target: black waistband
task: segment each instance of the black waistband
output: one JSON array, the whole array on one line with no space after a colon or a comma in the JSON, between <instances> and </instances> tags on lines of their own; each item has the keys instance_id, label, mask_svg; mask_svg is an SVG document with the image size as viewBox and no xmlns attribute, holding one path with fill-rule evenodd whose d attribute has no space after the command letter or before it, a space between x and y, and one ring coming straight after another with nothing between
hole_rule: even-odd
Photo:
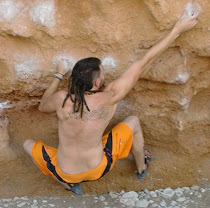
<instances>
[{"instance_id":1,"label":"black waistband","mask_svg":"<svg viewBox=\"0 0 210 208\"><path fill-rule=\"evenodd\" d=\"M112 157L112 132L110 132L107 140L106 147L105 145L104 151L106 155L107 159L107 165L101 177L100 178L104 176L110 169L112 162L113 162ZM53 174L58 180L64 183L67 183L69 186L71 184L69 183L62 179L57 173L55 167L51 162L51 160L49 156L44 147L45 146L42 146L42 150L43 158L47 163L47 167ZM84 182L86 181L81 181ZM73 184L72 182L71 185L72 184Z\"/></svg>"}]
</instances>

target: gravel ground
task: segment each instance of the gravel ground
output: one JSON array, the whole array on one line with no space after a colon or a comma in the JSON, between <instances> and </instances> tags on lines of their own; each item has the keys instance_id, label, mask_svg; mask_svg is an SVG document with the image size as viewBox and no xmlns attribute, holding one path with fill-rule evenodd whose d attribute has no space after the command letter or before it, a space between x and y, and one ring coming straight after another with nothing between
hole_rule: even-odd
<instances>
[{"instance_id":1,"label":"gravel ground","mask_svg":"<svg viewBox=\"0 0 210 208\"><path fill-rule=\"evenodd\" d=\"M160 208L164 207L167 208L210 208L210 184L208 185L177 188L175 189L168 188L151 191L146 190L138 192L131 191L127 192L121 191L120 193L112 192L108 194L100 195L87 195L77 196L71 195L68 197L57 196L49 197L17 197L4 199L0 199L0 208L6 208L4 207L13 208L19 207L24 208L45 208L43 207L52 208L50 207L59 208L115 208L121 207L130 208L134 207L153 208L155 207Z\"/></svg>"}]
</instances>

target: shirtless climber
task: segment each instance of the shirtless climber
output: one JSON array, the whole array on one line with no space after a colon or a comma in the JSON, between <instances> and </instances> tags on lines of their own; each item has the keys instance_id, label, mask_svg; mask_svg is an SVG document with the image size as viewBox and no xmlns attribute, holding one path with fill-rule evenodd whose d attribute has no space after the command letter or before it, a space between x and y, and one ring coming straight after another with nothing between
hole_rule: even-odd
<instances>
[{"instance_id":1,"label":"shirtless climber","mask_svg":"<svg viewBox=\"0 0 210 208\"><path fill-rule=\"evenodd\" d=\"M141 60L135 62L117 79L109 84L108 86L104 87L104 70L99 59L95 58L86 58L77 62L72 71L69 81L69 87L68 91L62 90L58 91L58 87L66 72L63 62L59 62L55 75L50 85L42 97L39 107L40 112L51 113L56 112L59 120L59 125L58 129L59 135L59 144L57 149L49 146L40 141L29 139L24 142L23 146L26 152L32 157L34 161L43 173L52 177L61 183L68 189L77 194L81 194L81 182L86 181L96 180L100 178L113 168L118 159L124 158L128 156L129 152L133 155L137 168L136 174L139 179L144 178L147 172L151 158L149 151L144 150L144 140L139 120L136 116L129 116L112 128L110 132L103 134L113 116L118 102L122 100L134 86L145 70L147 66L154 62L172 43L181 33L192 28L197 23L198 11L194 15L188 18L184 18L185 14L179 19L169 34L162 40L150 49Z\"/></svg>"}]
</instances>

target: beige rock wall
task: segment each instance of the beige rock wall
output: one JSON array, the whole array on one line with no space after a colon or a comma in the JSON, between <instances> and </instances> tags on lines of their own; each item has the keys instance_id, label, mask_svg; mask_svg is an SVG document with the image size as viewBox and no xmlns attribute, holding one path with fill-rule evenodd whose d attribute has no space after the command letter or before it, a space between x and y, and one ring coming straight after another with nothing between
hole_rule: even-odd
<instances>
[{"instance_id":1,"label":"beige rock wall","mask_svg":"<svg viewBox=\"0 0 210 208\"><path fill-rule=\"evenodd\" d=\"M186 2L185 0L120 0L56 0L25 1L21 0L0 0L0 117L9 119L8 131L11 140L7 139L6 145L1 144L0 150L7 148L11 149L12 159L14 153L22 160L18 163L21 168L3 163L0 168L8 168L11 183L17 176L12 173L15 169L21 182L24 169L33 165L23 152L22 145L23 141L28 138L40 139L52 145L57 145L57 120L55 116L37 112L37 106L43 92L47 87L55 70L55 62L63 56L73 63L82 58L90 56L100 57L105 68L108 82L114 79L127 68L130 64L144 55L147 50L170 31L181 12ZM133 172L135 168L133 160L121 161L113 171L100 181L85 184L85 191L90 193L124 189L131 190L138 190L146 187L150 189L169 186L184 186L199 183L209 183L210 175L210 54L210 0L199 0L203 11L199 18L199 22L192 30L182 34L170 48L151 66L124 100L120 102L113 120L112 125L131 114L136 115L140 118L147 146L153 153L153 164L147 178L142 181L137 181ZM28 194L40 194L53 192L50 186L46 191L39 192L40 187L32 191L30 183L30 176L27 180L22 181ZM11 194L10 185L5 176L4 191L0 191L8 196ZM48 180L35 169L34 173L43 181ZM64 88L68 85L66 79L60 88ZM9 135L5 133L0 135L0 141L3 141L3 135Z\"/></svg>"}]
</instances>

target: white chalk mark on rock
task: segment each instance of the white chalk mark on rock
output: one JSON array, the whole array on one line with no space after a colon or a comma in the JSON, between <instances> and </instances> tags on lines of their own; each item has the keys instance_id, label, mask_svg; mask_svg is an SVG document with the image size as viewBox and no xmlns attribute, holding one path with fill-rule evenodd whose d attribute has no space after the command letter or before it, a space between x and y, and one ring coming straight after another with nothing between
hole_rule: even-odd
<instances>
[{"instance_id":1,"label":"white chalk mark on rock","mask_svg":"<svg viewBox=\"0 0 210 208\"><path fill-rule=\"evenodd\" d=\"M7 21L12 21L16 16L19 12L21 7L22 7L22 3L13 1L14 0L4 0L6 1L1 1L0 4L0 22Z\"/></svg>"},{"instance_id":2,"label":"white chalk mark on rock","mask_svg":"<svg viewBox=\"0 0 210 208\"><path fill-rule=\"evenodd\" d=\"M24 80L33 75L37 78L41 77L40 76L40 72L39 72L36 70L38 66L38 64L36 60L32 58L29 58L31 59L25 61L25 62L18 64L15 65L15 69L17 77Z\"/></svg>"},{"instance_id":3,"label":"white chalk mark on rock","mask_svg":"<svg viewBox=\"0 0 210 208\"><path fill-rule=\"evenodd\" d=\"M108 56L103 59L102 60L102 64L105 69L109 69L112 68L112 69L116 67L116 63L115 59L110 56Z\"/></svg>"},{"instance_id":4,"label":"white chalk mark on rock","mask_svg":"<svg viewBox=\"0 0 210 208\"><path fill-rule=\"evenodd\" d=\"M182 99L179 103L182 107L183 105L183 109L185 110L185 113L189 107L190 101L190 100L186 98L182 98Z\"/></svg>"},{"instance_id":5,"label":"white chalk mark on rock","mask_svg":"<svg viewBox=\"0 0 210 208\"><path fill-rule=\"evenodd\" d=\"M186 98L184 98L178 103L183 106L187 104L188 103L188 99Z\"/></svg>"},{"instance_id":6,"label":"white chalk mark on rock","mask_svg":"<svg viewBox=\"0 0 210 208\"><path fill-rule=\"evenodd\" d=\"M183 122L181 121L179 121L179 127L178 127L181 132L183 129Z\"/></svg>"},{"instance_id":7,"label":"white chalk mark on rock","mask_svg":"<svg viewBox=\"0 0 210 208\"><path fill-rule=\"evenodd\" d=\"M190 2L186 4L185 7L186 13L185 18L189 18L189 17L193 16L195 11L194 10L194 5Z\"/></svg>"},{"instance_id":8,"label":"white chalk mark on rock","mask_svg":"<svg viewBox=\"0 0 210 208\"><path fill-rule=\"evenodd\" d=\"M42 26L51 27L55 26L55 11L54 0L48 1L50 0L46 1L36 4L30 13L31 17L33 21L38 23L42 25Z\"/></svg>"},{"instance_id":9,"label":"white chalk mark on rock","mask_svg":"<svg viewBox=\"0 0 210 208\"><path fill-rule=\"evenodd\" d=\"M178 74L178 76L176 77L176 81L179 83L184 84L188 81L190 76L189 75L187 72L185 72Z\"/></svg>"},{"instance_id":10,"label":"white chalk mark on rock","mask_svg":"<svg viewBox=\"0 0 210 208\"><path fill-rule=\"evenodd\" d=\"M6 102L1 102L0 105L0 109L4 109L11 108L11 106L9 104L10 101L4 101Z\"/></svg>"},{"instance_id":11,"label":"white chalk mark on rock","mask_svg":"<svg viewBox=\"0 0 210 208\"><path fill-rule=\"evenodd\" d=\"M115 59L110 56L108 56L102 59L102 65L104 69L104 73L106 74L110 74L114 75L116 71L116 63Z\"/></svg>"},{"instance_id":12,"label":"white chalk mark on rock","mask_svg":"<svg viewBox=\"0 0 210 208\"><path fill-rule=\"evenodd\" d=\"M201 8L199 4L190 2L186 4L185 7L185 13L184 18L188 18L194 16L196 13L201 12Z\"/></svg>"}]
</instances>

